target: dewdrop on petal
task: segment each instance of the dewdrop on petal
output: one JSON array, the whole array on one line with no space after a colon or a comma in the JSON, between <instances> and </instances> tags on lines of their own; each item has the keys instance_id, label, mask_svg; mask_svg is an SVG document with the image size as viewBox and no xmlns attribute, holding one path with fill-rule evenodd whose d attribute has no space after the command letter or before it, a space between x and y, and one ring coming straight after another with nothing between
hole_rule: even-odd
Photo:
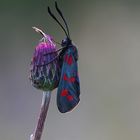
<instances>
[{"instance_id":1,"label":"dewdrop on petal","mask_svg":"<svg viewBox=\"0 0 140 140\"><path fill-rule=\"evenodd\" d=\"M34 52L33 57L31 61L30 70L30 79L32 84L35 88L40 89L44 91L50 91L54 89L58 86L60 75L60 68L58 62L58 54L56 51L56 46L54 42L53 41L52 37L49 37L51 36L45 34L39 29L35 27L32 28L43 35L43 38L36 47Z\"/></svg>"}]
</instances>

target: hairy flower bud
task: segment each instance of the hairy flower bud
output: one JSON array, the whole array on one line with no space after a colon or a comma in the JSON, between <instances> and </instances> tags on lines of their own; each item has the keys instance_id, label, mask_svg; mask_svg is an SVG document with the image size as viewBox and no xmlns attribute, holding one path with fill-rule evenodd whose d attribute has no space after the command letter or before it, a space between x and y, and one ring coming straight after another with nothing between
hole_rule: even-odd
<instances>
[{"instance_id":1,"label":"hairy flower bud","mask_svg":"<svg viewBox=\"0 0 140 140\"><path fill-rule=\"evenodd\" d=\"M30 70L30 79L32 84L35 88L40 89L44 91L50 91L54 89L58 86L60 75L60 68L58 62L58 53L56 51L56 46L53 42L50 36L48 35L47 35L42 39L45 40L41 42L36 46L35 51L33 57L31 61Z\"/></svg>"}]
</instances>

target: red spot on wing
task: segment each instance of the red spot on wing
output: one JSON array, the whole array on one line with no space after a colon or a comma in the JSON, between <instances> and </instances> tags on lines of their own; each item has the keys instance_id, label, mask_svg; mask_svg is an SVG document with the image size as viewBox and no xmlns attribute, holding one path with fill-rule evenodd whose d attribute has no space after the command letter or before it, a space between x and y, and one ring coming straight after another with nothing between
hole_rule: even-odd
<instances>
[{"instance_id":1,"label":"red spot on wing","mask_svg":"<svg viewBox=\"0 0 140 140\"><path fill-rule=\"evenodd\" d=\"M61 96L65 96L68 95L68 90L67 89L63 89L61 93Z\"/></svg>"},{"instance_id":2,"label":"red spot on wing","mask_svg":"<svg viewBox=\"0 0 140 140\"><path fill-rule=\"evenodd\" d=\"M68 79L66 75L67 74L64 74L63 79L63 80L67 81Z\"/></svg>"},{"instance_id":3,"label":"red spot on wing","mask_svg":"<svg viewBox=\"0 0 140 140\"><path fill-rule=\"evenodd\" d=\"M73 62L73 60L71 54L68 58L67 64L68 63L70 66Z\"/></svg>"},{"instance_id":4,"label":"red spot on wing","mask_svg":"<svg viewBox=\"0 0 140 140\"><path fill-rule=\"evenodd\" d=\"M66 97L68 101L72 101L73 100L73 96L69 95L68 90L67 89L63 89L61 93L61 96L65 97L64 96Z\"/></svg>"},{"instance_id":5,"label":"red spot on wing","mask_svg":"<svg viewBox=\"0 0 140 140\"><path fill-rule=\"evenodd\" d=\"M75 78L73 77L72 77L68 80L71 82L75 82Z\"/></svg>"},{"instance_id":6,"label":"red spot on wing","mask_svg":"<svg viewBox=\"0 0 140 140\"><path fill-rule=\"evenodd\" d=\"M73 96L69 95L68 94L67 98L70 102L71 101L73 100Z\"/></svg>"},{"instance_id":7,"label":"red spot on wing","mask_svg":"<svg viewBox=\"0 0 140 140\"><path fill-rule=\"evenodd\" d=\"M68 78L66 74L64 74L63 79L64 80L70 82L75 82L75 78L73 77Z\"/></svg>"},{"instance_id":8,"label":"red spot on wing","mask_svg":"<svg viewBox=\"0 0 140 140\"><path fill-rule=\"evenodd\" d=\"M66 54L64 58L64 61L69 65L70 65L74 62L73 61L71 54L69 57L68 54Z\"/></svg>"}]
</instances>

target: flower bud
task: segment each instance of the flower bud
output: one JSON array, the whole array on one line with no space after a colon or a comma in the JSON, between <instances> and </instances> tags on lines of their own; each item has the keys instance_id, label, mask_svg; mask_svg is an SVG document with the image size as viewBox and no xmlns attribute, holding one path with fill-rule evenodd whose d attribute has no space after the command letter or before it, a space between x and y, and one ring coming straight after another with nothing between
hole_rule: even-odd
<instances>
[{"instance_id":1,"label":"flower bud","mask_svg":"<svg viewBox=\"0 0 140 140\"><path fill-rule=\"evenodd\" d=\"M30 79L32 84L35 88L40 89L44 91L50 91L54 89L58 86L60 75L60 68L58 62L58 53L56 51L56 46L53 42L50 36L48 35L46 35L43 39L44 41L39 43L36 47L35 50L33 57L31 61L30 70Z\"/></svg>"}]
</instances>

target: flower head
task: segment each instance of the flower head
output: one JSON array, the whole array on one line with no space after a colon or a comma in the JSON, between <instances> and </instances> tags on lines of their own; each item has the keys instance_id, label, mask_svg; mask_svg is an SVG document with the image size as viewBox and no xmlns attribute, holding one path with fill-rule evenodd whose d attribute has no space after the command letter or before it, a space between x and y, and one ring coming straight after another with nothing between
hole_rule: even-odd
<instances>
[{"instance_id":1,"label":"flower head","mask_svg":"<svg viewBox=\"0 0 140 140\"><path fill-rule=\"evenodd\" d=\"M40 89L44 91L50 91L54 89L58 86L60 74L60 68L58 64L58 55L56 51L56 46L53 41L52 37L48 36L50 35L45 35L42 40L36 47L35 50L33 57L31 61L30 70L30 79L32 84L35 88Z\"/></svg>"}]
</instances>

